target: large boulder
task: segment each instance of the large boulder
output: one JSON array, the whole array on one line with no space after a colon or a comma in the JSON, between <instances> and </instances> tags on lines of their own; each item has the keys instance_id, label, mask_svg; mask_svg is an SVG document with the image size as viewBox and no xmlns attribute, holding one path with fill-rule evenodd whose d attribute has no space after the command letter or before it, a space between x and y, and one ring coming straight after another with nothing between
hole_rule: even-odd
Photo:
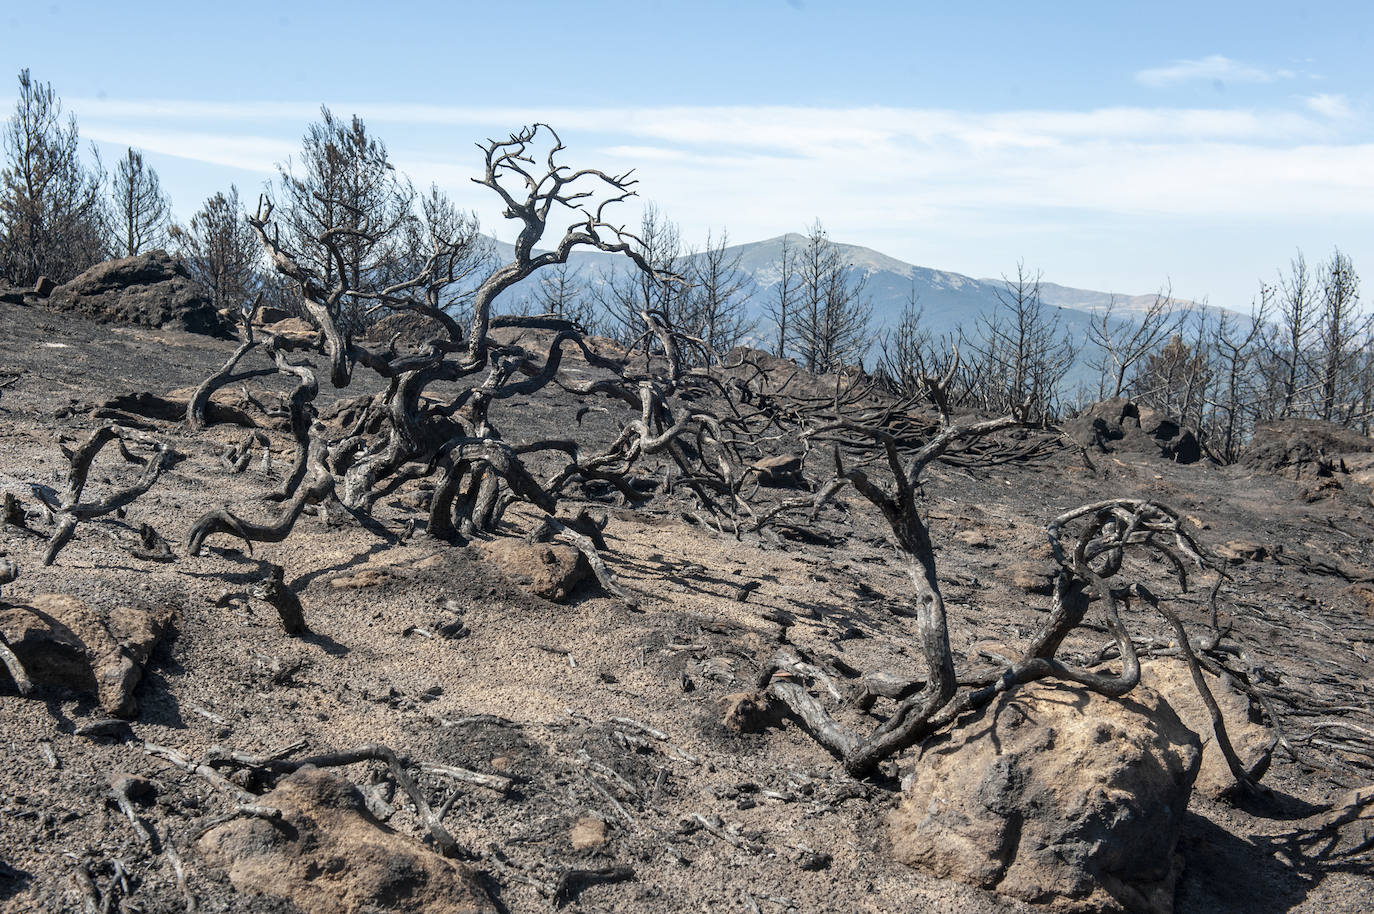
<instances>
[{"instance_id":1,"label":"large boulder","mask_svg":"<svg viewBox=\"0 0 1374 914\"><path fill-rule=\"evenodd\" d=\"M1165 658L1142 663L1141 684L1160 693L1188 727L1200 736L1203 746L1202 762L1194 787L1195 791L1215 800L1234 792L1237 785L1229 766L1216 743L1210 713L1199 694L1185 661ZM1253 718L1250 698L1231 680L1204 672L1204 678L1221 712L1228 739L1248 776L1256 782L1267 772L1276 740L1275 733Z\"/></svg>"},{"instance_id":2,"label":"large boulder","mask_svg":"<svg viewBox=\"0 0 1374 914\"><path fill-rule=\"evenodd\" d=\"M1118 453L1160 457L1184 464L1196 463L1202 456L1201 446L1194 432L1159 412L1124 398L1117 397L1092 404L1064 423L1064 431L1081 447L1101 453Z\"/></svg>"},{"instance_id":3,"label":"large boulder","mask_svg":"<svg viewBox=\"0 0 1374 914\"><path fill-rule=\"evenodd\" d=\"M225 871L238 892L285 898L306 914L380 914L394 911L409 914L485 914L498 911L468 866L444 858L378 822L368 811L363 796L349 781L335 773L309 767L289 777L260 799L260 805L281 811L280 820L243 817L208 831L197 844L207 863Z\"/></svg>"},{"instance_id":4,"label":"large boulder","mask_svg":"<svg viewBox=\"0 0 1374 914\"><path fill-rule=\"evenodd\" d=\"M161 249L96 265L54 290L47 300L48 308L77 312L99 321L183 330L212 335L226 335L229 329L206 297L197 289L184 265Z\"/></svg>"},{"instance_id":5,"label":"large boulder","mask_svg":"<svg viewBox=\"0 0 1374 914\"><path fill-rule=\"evenodd\" d=\"M1181 863L1174 850L1202 753L1199 741L1155 691L1139 687L1123 699L1111 699L1077 688L1039 682L1000 696L973 719L925 744L907 781L903 800L889 820L892 851L898 860L942 878L952 878L1064 912L1120 912L1169 914Z\"/></svg>"},{"instance_id":6,"label":"large boulder","mask_svg":"<svg viewBox=\"0 0 1374 914\"><path fill-rule=\"evenodd\" d=\"M137 709L134 693L153 648L167 632L175 617L174 611L165 607L119 605L101 615L80 600L66 595L40 595L23 604L0 606L0 632L35 684L65 687L95 695L106 714L133 717Z\"/></svg>"}]
</instances>

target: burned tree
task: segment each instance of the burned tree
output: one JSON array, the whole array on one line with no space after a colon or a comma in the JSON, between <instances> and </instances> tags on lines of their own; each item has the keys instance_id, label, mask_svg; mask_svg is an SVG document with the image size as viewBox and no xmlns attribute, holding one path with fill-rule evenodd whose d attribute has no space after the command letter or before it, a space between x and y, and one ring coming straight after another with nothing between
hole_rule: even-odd
<instances>
[{"instance_id":1,"label":"burned tree","mask_svg":"<svg viewBox=\"0 0 1374 914\"><path fill-rule=\"evenodd\" d=\"M1126 694L1138 684L1140 671L1135 642L1122 619L1121 607L1135 603L1152 609L1167 622L1175 651L1188 663L1202 700L1212 710L1217 743L1242 789L1254 787L1232 748L1199 665L1220 668L1217 659L1201 656L1176 613L1138 578L1150 566L1136 561L1139 557L1159 562L1187 589L1191 566L1217 576L1210 594L1211 632L1202 641L1203 653L1216 649L1222 638L1216 622L1216 601L1224 573L1178 512L1152 501L1117 499L1086 505L1058 516L1046 528L1059 569L1051 614L1027 643L1022 659L994 669L957 670L951 650L949 625L938 575L936 549L921 505L925 470L957 450L1028 422L1024 410L989 419L954 419L946 390L958 367L941 380L926 379L926 387L939 412L939 422L913 438L901 429L916 400L912 397L884 404L843 403L837 394L834 407L813 412L805 436L816 446L828 446L831 473L814 497L783 504L764 524L798 509L813 512L851 485L884 517L892 544L911 584L917 636L926 665L922 676L885 676L882 696L896 701L893 711L869 734L846 726L804 684L825 675L795 647L785 646L760 670L756 690L784 704L854 777L871 776L885 759L913 746L1009 690L1040 679L1058 679L1115 698ZM1094 663L1074 664L1059 656L1064 639L1085 621L1093 603L1101 607L1102 622L1112 638L1120 670L1103 672ZM874 696L859 704L866 711Z\"/></svg>"},{"instance_id":2,"label":"burned tree","mask_svg":"<svg viewBox=\"0 0 1374 914\"><path fill-rule=\"evenodd\" d=\"M208 538L224 532L252 543L285 539L308 506L336 503L356 516L365 517L381 495L421 475L436 479L426 527L437 538L462 538L494 531L507 507L518 500L534 505L548 515L554 534L586 552L609 590L619 591L588 538L555 517L559 498L568 487L586 480L606 480L626 492L634 491L624 479L634 462L661 453L678 467L678 484L693 493L710 513L733 503L734 455L717 418L672 400L695 381L685 369L684 348L703 344L674 330L667 316L642 303L639 317L652 339L650 359L638 366L594 352L572 320L550 316L527 318L493 315L498 296L544 268L561 266L579 246L628 256L653 283L669 281L641 256L641 240L604 219L606 208L633 194L633 178L592 169L572 170L557 161L565 148L551 128L536 124L504 140L484 144L484 175L474 180L496 193L520 227L512 261L493 270L473 291L469 326L463 328L447 309L445 293L457 280L468 233L445 233L434 219L427 240L428 256L415 274L378 288L350 267L344 241L370 242L384 228L365 223L327 227L310 241L329 252L329 270L300 258L276 227L272 203L264 198L249 221L278 271L298 284L318 348L328 362L328 380L336 389L348 386L359 367L382 377L387 389L364 400L357 418L346 427L332 431L314 419L318 382L310 366L289 357L291 343L264 332L260 344L282 373L297 378L289 412L297 451L287 480L275 495L284 502L276 517L253 523L225 507L201 518L191 530L191 552L199 552ZM589 455L575 442L559 440L518 441L519 423L504 428L492 413L501 403L537 392L553 382L573 392L608 396L633 407L639 416L605 452ZM357 308L411 312L430 319L440 332L412 355L371 347L352 335L346 315ZM493 330L522 327L553 333L542 357L493 337ZM561 362L570 348L605 377L575 382L559 376ZM248 320L240 350L216 376L225 379L240 356L257 345ZM541 253L552 220L565 215L570 221L560 238ZM456 385L456 392L439 397L429 393L436 384ZM546 465L555 464L542 478L530 461ZM543 161L535 159L536 148L547 140ZM211 384L197 392L200 403Z\"/></svg>"}]
</instances>

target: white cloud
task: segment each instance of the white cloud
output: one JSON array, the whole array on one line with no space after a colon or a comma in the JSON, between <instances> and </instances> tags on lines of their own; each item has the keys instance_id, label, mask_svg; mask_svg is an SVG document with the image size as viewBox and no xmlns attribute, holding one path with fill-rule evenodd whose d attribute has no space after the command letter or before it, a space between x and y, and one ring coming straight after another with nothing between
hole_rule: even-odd
<instances>
[{"instance_id":1,"label":"white cloud","mask_svg":"<svg viewBox=\"0 0 1374 914\"><path fill-rule=\"evenodd\" d=\"M1107 262L1118 242L1093 226L1126 225L1164 245L1180 225L1293 225L1344 222L1368 236L1374 204L1374 137L1341 96L1289 97L1287 109L1112 107L1084 111L1020 110L980 113L933 109L748 106L529 109L428 106L332 106L336 112L358 113L388 143L395 164L421 187L434 182L480 214L485 229L509 240L509 229L489 191L470 182L482 166L473 142L536 120L554 124L567 144L567 164L635 172L643 199L655 201L693 240L724 227L739 241L775 236L821 218L837 239L861 241L920 262L929 258L919 245L964 243L971 256L985 256L983 238L1010 251L1054 237L1073 241L1063 258ZM299 150L299 138L319 107L300 103L124 102L91 111L75 103L83 137L265 175ZM168 187L178 200L203 199L215 186ZM628 203L612 218L633 225L639 204ZM908 249L890 247L890 239L907 239ZM961 268L954 258L931 266ZM201 169L202 181L214 180L213 169Z\"/></svg>"},{"instance_id":2,"label":"white cloud","mask_svg":"<svg viewBox=\"0 0 1374 914\"><path fill-rule=\"evenodd\" d=\"M168 129L152 129L115 123L83 123L79 125L82 137L120 146L126 146L162 155L173 156L238 169L268 173L275 172L275 163L286 161L288 157L298 152L298 144L278 138Z\"/></svg>"},{"instance_id":3,"label":"white cloud","mask_svg":"<svg viewBox=\"0 0 1374 914\"><path fill-rule=\"evenodd\" d=\"M1303 99L1306 107L1323 117L1335 120L1347 119L1353 116L1353 111L1345 96L1336 94L1317 94Z\"/></svg>"},{"instance_id":4,"label":"white cloud","mask_svg":"<svg viewBox=\"0 0 1374 914\"><path fill-rule=\"evenodd\" d=\"M1269 83L1281 79L1293 78L1296 74L1290 70L1267 71L1220 55L1212 55L1201 59L1176 61L1168 65L1139 71L1134 75L1137 82L1150 88L1165 88L1197 81L1244 83Z\"/></svg>"}]
</instances>

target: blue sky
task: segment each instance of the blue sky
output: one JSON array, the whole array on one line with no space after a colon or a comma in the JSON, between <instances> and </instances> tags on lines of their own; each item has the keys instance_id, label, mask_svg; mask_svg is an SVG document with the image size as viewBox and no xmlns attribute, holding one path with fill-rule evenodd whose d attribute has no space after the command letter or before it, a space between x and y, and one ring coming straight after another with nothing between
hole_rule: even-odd
<instances>
[{"instance_id":1,"label":"blue sky","mask_svg":"<svg viewBox=\"0 0 1374 914\"><path fill-rule=\"evenodd\" d=\"M341 115L360 114L418 186L437 181L499 237L511 237L488 193L468 182L481 162L474 142L540 119L561 130L572 165L637 170L641 194L678 222L689 242L726 228L735 242L771 237L821 219L836 240L866 245L921 265L986 277L1012 270L1019 258L1062 284L1133 293L1149 292L1171 279L1176 294L1242 309L1300 246L1315 261L1339 244L1361 268L1374 272L1373 4L1334 1L1312 11L1293 3L886 3L761 0L720 3L610 2L439 4L274 3L183 3L14 3L1 10L0 101L9 110L20 67L51 83L109 162L127 145L143 148L185 219L206 196L234 181L249 202L298 143L322 102Z\"/></svg>"}]
</instances>

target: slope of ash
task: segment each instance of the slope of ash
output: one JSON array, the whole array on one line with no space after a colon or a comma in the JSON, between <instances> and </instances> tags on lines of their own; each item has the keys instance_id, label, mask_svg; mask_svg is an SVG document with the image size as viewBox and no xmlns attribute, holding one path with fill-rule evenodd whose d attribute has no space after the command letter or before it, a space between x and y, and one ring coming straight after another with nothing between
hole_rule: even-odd
<instances>
[{"instance_id":1,"label":"slope of ash","mask_svg":"<svg viewBox=\"0 0 1374 914\"><path fill-rule=\"evenodd\" d=\"M419 479L381 498L369 526L339 515L306 516L286 541L253 546L218 536L196 557L183 547L196 517L228 503L249 517L270 513L262 498L291 463L291 434L272 420L290 387L255 353L216 401L257 421L256 431L224 420L200 432L111 400L138 391L160 396L194 387L226 361L234 343L172 331L117 327L0 303L5 348L0 483L31 515L4 528L4 548L21 575L3 591L6 605L60 593L94 606L153 605L175 610L174 630L155 646L136 692L137 715L116 724L89 693L47 685L22 699L7 678L0 687L0 910L295 911L295 904L237 890L198 851L198 838L236 811L227 794L169 760L228 753L313 755L378 743L414 761L417 784L502 910L540 913L559 903L596 911L1033 911L1034 907L898 865L886 854L884 819L901 795L897 769L856 781L792 718L779 712L749 733L721 725L728 696L750 691L760 668L784 638L825 667L846 694L859 686L859 671L923 676L905 572L894 563L882 519L850 489L811 522L770 536L705 528L687 500L667 497L630 509L614 491L585 487L580 505L604 520L605 560L637 606L584 583L564 605L533 597L481 559L480 547L437 542L413 531L427 492ZM1318 858L1320 836L1302 831L1309 817L1373 776L1374 525L1368 490L1347 473L1328 483L1242 466L1182 465L1143 453L1100 453L1058 439L1020 459L979 469L934 463L924 478L925 509L936 543L956 665L970 667L1023 646L1050 609L1045 524L1059 513L1102 498L1159 499L1191 517L1206 544L1232 559L1220 603L1225 625L1283 726L1264 795L1230 802L1193 797L1179 850L1186 862L1175 905L1178 912L1366 911L1374 889L1365 855ZM83 523L52 566L42 565L47 535L38 505L62 489L69 464L62 452L111 419L144 431L185 456L125 512ZM513 405L525 435L611 441L631 413L605 400L581 400L550 385ZM362 790L372 815L405 836L428 832L383 760L336 768ZM309 633L290 638L260 590L265 564L279 565L303 607ZM126 484L138 471L107 450L90 475L94 491ZM1206 618L1206 588L1170 598L1187 623ZM500 532L518 538L538 527L537 511L513 506ZM1111 639L1089 627L1072 636L1065 650L1090 657ZM1171 634L1158 620L1131 610L1133 632L1167 646ZM139 540L145 522L171 545L172 561L152 560ZM220 456L253 431L261 434L242 473ZM443 775L442 765L498 776L483 786ZM143 786L126 813L117 796L123 775ZM827 455L818 449L806 457L807 478L824 479ZM800 452L799 441L779 440L772 454ZM856 727L874 724L851 707L844 718ZM333 392L324 386L317 406L329 416ZM371 393L361 376L346 397ZM650 465L641 484L662 484ZM301 353L324 375L325 360Z\"/></svg>"}]
</instances>

